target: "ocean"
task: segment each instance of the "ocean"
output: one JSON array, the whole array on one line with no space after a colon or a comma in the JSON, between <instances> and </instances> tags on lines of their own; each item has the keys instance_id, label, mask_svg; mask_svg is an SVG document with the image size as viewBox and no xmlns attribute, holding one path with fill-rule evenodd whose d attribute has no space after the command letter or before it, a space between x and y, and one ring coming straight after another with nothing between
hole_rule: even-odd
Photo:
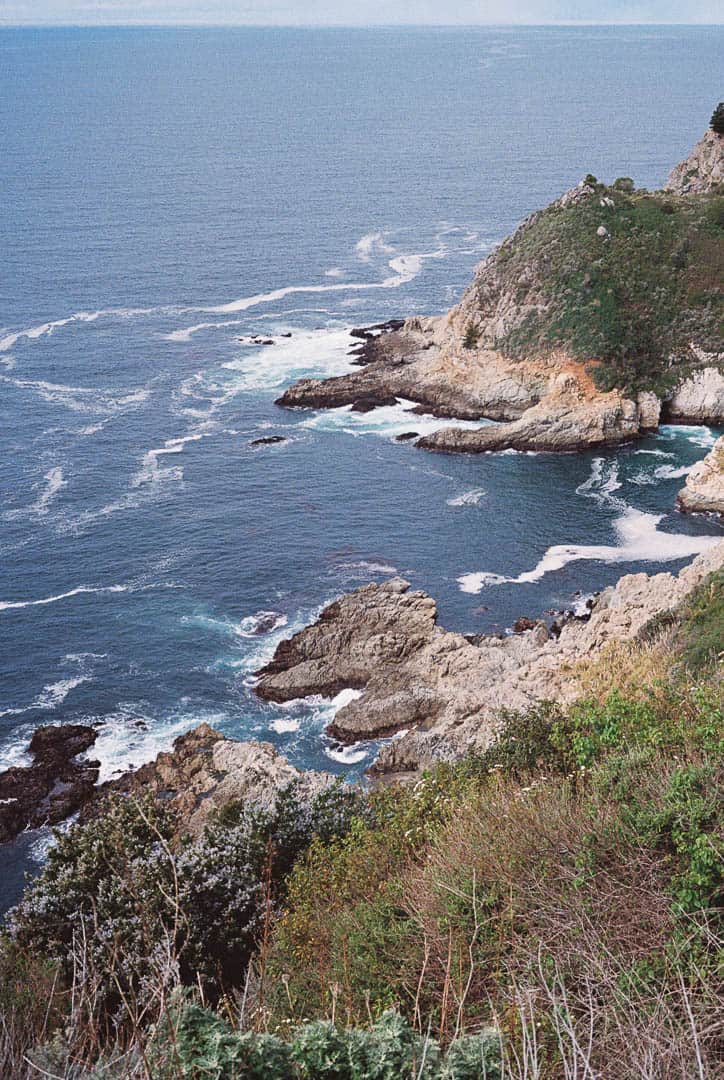
<instances>
[{"instance_id":1,"label":"ocean","mask_svg":"<svg viewBox=\"0 0 724 1080\"><path fill-rule=\"evenodd\" d=\"M282 638L309 622L334 595L398 573L436 597L442 625L470 633L506 630L516 617L569 607L628 571L676 570L723 528L711 519L679 515L673 501L688 469L716 439L714 428L675 426L619 451L556 456L509 453L462 457L432 455L393 441L401 431L430 431L444 422L406 415L404 402L366 414L281 411L273 401L294 378L348 371L351 328L410 314L443 312L458 299L477 262L524 217L592 172L607 182L622 174L655 189L701 134L720 93L721 27L324 30L0 30L0 617L0 768L23 763L29 735L42 723L78 722L96 724L103 779L147 760L202 720L235 737L270 740L296 764L357 776L372 761L374 746L339 747L322 734L336 704L321 700L277 706L255 699L252 676ZM0 907L15 898L24 871L41 860L48 836L30 833L0 852ZM253 447L252 440L272 435L287 441Z\"/></svg>"}]
</instances>

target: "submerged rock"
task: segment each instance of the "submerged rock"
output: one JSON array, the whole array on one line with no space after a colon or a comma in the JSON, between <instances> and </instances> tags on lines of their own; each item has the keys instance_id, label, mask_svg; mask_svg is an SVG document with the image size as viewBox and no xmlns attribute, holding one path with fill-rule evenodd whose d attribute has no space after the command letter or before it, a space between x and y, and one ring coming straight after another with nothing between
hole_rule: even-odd
<instances>
[{"instance_id":1,"label":"submerged rock","mask_svg":"<svg viewBox=\"0 0 724 1080\"><path fill-rule=\"evenodd\" d=\"M97 734L93 728L83 725L42 726L36 730L28 746L34 762L27 767L11 767L0 774L0 842L9 842L25 829L57 824L76 811L93 795L100 765L98 761L77 761L77 756L91 747L96 740Z\"/></svg>"},{"instance_id":2,"label":"submerged rock","mask_svg":"<svg viewBox=\"0 0 724 1080\"><path fill-rule=\"evenodd\" d=\"M278 435L266 436L253 439L250 443L251 446L266 445L276 444L286 442L288 438Z\"/></svg>"}]
</instances>

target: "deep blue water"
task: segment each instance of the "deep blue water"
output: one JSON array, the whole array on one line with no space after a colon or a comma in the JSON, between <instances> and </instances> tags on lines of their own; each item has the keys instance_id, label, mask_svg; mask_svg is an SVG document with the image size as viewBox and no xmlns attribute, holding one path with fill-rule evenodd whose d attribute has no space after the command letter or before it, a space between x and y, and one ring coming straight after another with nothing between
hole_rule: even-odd
<instances>
[{"instance_id":1,"label":"deep blue water","mask_svg":"<svg viewBox=\"0 0 724 1080\"><path fill-rule=\"evenodd\" d=\"M672 511L684 471L714 440L709 429L667 429L641 444L603 455L440 457L392 442L393 433L432 423L404 417L403 406L361 417L283 412L272 401L295 376L346 370L349 327L416 312L440 313L457 300L477 261L528 212L547 203L589 171L606 180L631 174L640 186L658 187L703 131L720 90L721 28L391 30L5 30L0 35L0 764L19 761L28 736L41 722L84 721L97 724L104 775L146 759L203 718L234 735L271 739L301 765L359 771L370 759L365 747L341 754L322 737L329 703L272 706L255 700L248 678L281 639L337 593L396 570L437 597L443 624L468 632L505 627L519 614L558 608L630 571L678 567L718 525ZM13 894L33 836L4 851L0 900ZM285 444L252 449L249 440L270 433L289 437ZM274 338L274 346L255 346L238 339L256 333Z\"/></svg>"}]
</instances>

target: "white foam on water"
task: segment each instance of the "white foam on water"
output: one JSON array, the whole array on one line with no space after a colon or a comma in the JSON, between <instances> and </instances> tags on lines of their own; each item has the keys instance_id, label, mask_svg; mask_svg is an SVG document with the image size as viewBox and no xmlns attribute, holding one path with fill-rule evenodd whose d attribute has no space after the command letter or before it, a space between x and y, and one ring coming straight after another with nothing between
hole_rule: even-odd
<instances>
[{"instance_id":1,"label":"white foam on water","mask_svg":"<svg viewBox=\"0 0 724 1080\"><path fill-rule=\"evenodd\" d=\"M648 455L669 458L674 458L674 454L665 452L657 449L641 449L634 452L637 455Z\"/></svg>"},{"instance_id":2,"label":"white foam on water","mask_svg":"<svg viewBox=\"0 0 724 1080\"><path fill-rule=\"evenodd\" d=\"M18 379L0 375L0 381L10 384L20 389L31 390L48 403L61 405L75 412L86 413L107 413L112 414L143 403L147 400L151 392L149 388L141 388L127 392L113 393L103 389L72 386L40 380Z\"/></svg>"},{"instance_id":3,"label":"white foam on water","mask_svg":"<svg viewBox=\"0 0 724 1080\"><path fill-rule=\"evenodd\" d=\"M39 606L43 606L66 600L81 595L108 594L144 591L159 588L173 588L178 587L170 583L153 583L143 584L130 583L105 586L79 586L66 592L48 597L23 601L0 601L0 611L17 610Z\"/></svg>"},{"instance_id":4,"label":"white foam on water","mask_svg":"<svg viewBox=\"0 0 724 1080\"><path fill-rule=\"evenodd\" d=\"M36 500L26 507L4 511L2 517L6 520L14 520L27 516L45 516L48 512L51 501L67 484L61 467L53 467L42 477L46 482L45 486Z\"/></svg>"},{"instance_id":5,"label":"white foam on water","mask_svg":"<svg viewBox=\"0 0 724 1080\"><path fill-rule=\"evenodd\" d=\"M226 388L226 400L237 393L262 390L274 390L297 378L313 376L321 377L346 373L352 367L348 353L350 347L358 342L350 336L349 328L308 331L295 334L292 338L279 340L272 346L262 346L247 356L225 363L222 368L235 374Z\"/></svg>"},{"instance_id":6,"label":"white foam on water","mask_svg":"<svg viewBox=\"0 0 724 1080\"><path fill-rule=\"evenodd\" d=\"M51 711L64 702L70 693L78 686L93 680L93 661L104 658L103 654L81 653L66 655L63 662L64 666L73 665L78 669L72 676L59 679L44 686L31 702L24 705L0 710L0 716L18 715L35 710L42 710ZM29 741L29 733L26 741ZM17 736L18 732L13 735Z\"/></svg>"},{"instance_id":7,"label":"white foam on water","mask_svg":"<svg viewBox=\"0 0 724 1080\"><path fill-rule=\"evenodd\" d=\"M214 322L202 322L193 326L176 330L165 336L165 340L180 343L185 343L189 341L194 334L204 330L216 330L223 327L243 325L244 320L234 319L236 320L225 320Z\"/></svg>"},{"instance_id":8,"label":"white foam on water","mask_svg":"<svg viewBox=\"0 0 724 1080\"><path fill-rule=\"evenodd\" d=\"M237 622L230 620L216 618L202 614L188 615L182 617L182 623L186 625L194 625L230 638L255 639L279 631L288 624L288 616L282 613L274 611L261 610L252 615L246 616Z\"/></svg>"},{"instance_id":9,"label":"white foam on water","mask_svg":"<svg viewBox=\"0 0 724 1080\"><path fill-rule=\"evenodd\" d=\"M299 720L291 718L277 718L270 723L269 728L279 734L291 733L299 730L301 725Z\"/></svg>"},{"instance_id":10,"label":"white foam on water","mask_svg":"<svg viewBox=\"0 0 724 1080\"><path fill-rule=\"evenodd\" d=\"M325 277L340 278L345 276L345 271L340 267L332 267L325 271L324 274Z\"/></svg>"},{"instance_id":11,"label":"white foam on water","mask_svg":"<svg viewBox=\"0 0 724 1080\"><path fill-rule=\"evenodd\" d=\"M592 499L602 506L622 510L626 508L626 503L621 499L613 495L613 492L619 490L622 486L619 478L618 463L612 460L607 461L602 458L595 458L592 463L591 473L587 479L576 488L576 494Z\"/></svg>"},{"instance_id":12,"label":"white foam on water","mask_svg":"<svg viewBox=\"0 0 724 1080\"><path fill-rule=\"evenodd\" d=\"M685 477L691 472L693 465L676 466L667 464L657 467L654 471L654 476L659 479L676 479Z\"/></svg>"},{"instance_id":13,"label":"white foam on water","mask_svg":"<svg viewBox=\"0 0 724 1080\"><path fill-rule=\"evenodd\" d=\"M395 249L385 241L383 232L377 231L372 231L360 238L355 247L355 252L359 260L366 262L371 262L375 256L390 254L394 253Z\"/></svg>"},{"instance_id":14,"label":"white foam on water","mask_svg":"<svg viewBox=\"0 0 724 1080\"><path fill-rule=\"evenodd\" d=\"M464 506L477 505L486 494L485 490L479 489L474 489L446 500L446 504L453 507L460 507Z\"/></svg>"},{"instance_id":15,"label":"white foam on water","mask_svg":"<svg viewBox=\"0 0 724 1080\"><path fill-rule=\"evenodd\" d=\"M663 480L684 478L688 475L693 467L693 465L689 465L677 466L673 464L665 464L655 468L649 472L641 472L629 478L631 482L638 485L654 485Z\"/></svg>"},{"instance_id":16,"label":"white foam on water","mask_svg":"<svg viewBox=\"0 0 724 1080\"><path fill-rule=\"evenodd\" d=\"M0 352L6 352L10 349L21 339L35 340L46 335L52 335L55 330L74 323L91 323L103 317L129 317L152 314L156 309L151 308L141 309L118 308L116 309L104 309L93 312L80 311L64 318L46 322L33 327L14 331L0 338Z\"/></svg>"},{"instance_id":17,"label":"white foam on water","mask_svg":"<svg viewBox=\"0 0 724 1080\"><path fill-rule=\"evenodd\" d=\"M162 447L149 450L143 456L140 470L130 479L130 486L136 488L146 484L156 485L166 482L183 480L183 470L182 466L160 467L159 458L168 455L173 455L182 453L187 443L199 441L209 433L196 433L190 435L166 440Z\"/></svg>"},{"instance_id":18,"label":"white foam on water","mask_svg":"<svg viewBox=\"0 0 724 1080\"><path fill-rule=\"evenodd\" d=\"M648 514L629 506L614 524L619 540L619 545L556 545L549 548L534 568L515 577L508 577L492 573L478 572L463 575L457 579L461 592L477 594L486 586L507 583L530 583L540 580L545 574L561 569L573 561L590 560L610 563L646 561L664 562L681 559L700 554L722 542L720 537L665 533L659 530L658 525L665 515Z\"/></svg>"},{"instance_id":19,"label":"white foam on water","mask_svg":"<svg viewBox=\"0 0 724 1080\"><path fill-rule=\"evenodd\" d=\"M397 568L391 564L369 560L361 560L341 563L335 568L340 572L349 577L358 577L367 578L373 575L397 575L399 572Z\"/></svg>"},{"instance_id":20,"label":"white foam on water","mask_svg":"<svg viewBox=\"0 0 724 1080\"><path fill-rule=\"evenodd\" d=\"M60 680L45 687L41 691L30 703L22 706L0 710L0 717L12 715L17 715L34 710L53 710L64 701L74 688L91 680L90 675L79 675L71 678Z\"/></svg>"},{"instance_id":21,"label":"white foam on water","mask_svg":"<svg viewBox=\"0 0 724 1080\"><path fill-rule=\"evenodd\" d=\"M60 531L78 535L99 520L120 512L136 509L145 502L159 498L168 484L181 482L185 479L182 465L164 466L159 462L167 455L174 455L182 453L187 443L196 442L208 436L212 432L198 432L192 434L167 440L162 447L151 449L143 455L139 468L129 479L129 489L119 498L97 509L84 511L74 517L67 518L57 526Z\"/></svg>"},{"instance_id":22,"label":"white foam on water","mask_svg":"<svg viewBox=\"0 0 724 1080\"><path fill-rule=\"evenodd\" d=\"M345 688L338 693L330 702L335 714L340 709L362 696L362 691L350 688Z\"/></svg>"},{"instance_id":23,"label":"white foam on water","mask_svg":"<svg viewBox=\"0 0 724 1080\"><path fill-rule=\"evenodd\" d=\"M334 432L340 431L355 436L375 435L390 440L402 434L414 431L420 436L429 434L452 425L456 427L475 430L493 423L487 420L473 421L443 419L427 414L419 415L410 411L417 403L406 399L399 398L396 405L378 407L369 412L354 412L351 405L320 411L300 422L300 427L310 430Z\"/></svg>"},{"instance_id":24,"label":"white foam on water","mask_svg":"<svg viewBox=\"0 0 724 1080\"><path fill-rule=\"evenodd\" d=\"M444 258L447 252L443 246L433 251L398 255L388 260L387 264L392 273L381 281L373 282L342 282L324 285L291 285L237 299L224 304L201 307L194 309L208 314L233 314L282 300L291 295L302 294L325 294L341 292L355 292L398 288L407 284L419 275L426 260ZM371 234L360 241L363 261L367 261L367 255L371 260L375 247L389 255L395 250L384 245L381 250L377 234ZM196 329L203 328L203 323L195 327L182 328L173 332L172 340L181 341L187 340Z\"/></svg>"},{"instance_id":25,"label":"white foam on water","mask_svg":"<svg viewBox=\"0 0 724 1080\"><path fill-rule=\"evenodd\" d=\"M574 561L588 560L609 563L648 561L667 562L694 556L707 550L721 542L721 538L714 536L699 536L662 532L658 527L665 515L646 513L629 506L612 493L620 489L617 462L598 458L593 461L590 476L576 490L577 494L593 499L603 507L620 511L620 515L613 524L619 541L617 545L555 545L549 548L533 569L512 577L490 572L472 572L457 578L460 591L471 594L478 594L487 586L509 583L517 584L532 583Z\"/></svg>"},{"instance_id":26,"label":"white foam on water","mask_svg":"<svg viewBox=\"0 0 724 1080\"><path fill-rule=\"evenodd\" d=\"M370 755L370 748L358 743L354 743L348 746L339 747L327 745L323 747L324 754L330 759L338 763L349 765L357 764Z\"/></svg>"},{"instance_id":27,"label":"white foam on water","mask_svg":"<svg viewBox=\"0 0 724 1080\"><path fill-rule=\"evenodd\" d=\"M215 727L229 718L222 712L181 712L167 718L160 719L149 716L144 707L138 707L131 703L120 706L115 712L104 717L88 717L84 723L100 724L96 741L89 751L90 755L102 763L97 783L102 783L129 769L134 769L155 759L159 753L170 749L175 739L204 722Z\"/></svg>"},{"instance_id":28,"label":"white foam on water","mask_svg":"<svg viewBox=\"0 0 724 1080\"><path fill-rule=\"evenodd\" d=\"M659 430L660 435L663 435L669 439L677 437L682 437L694 445L707 449L712 447L716 441L717 437L708 425L662 425Z\"/></svg>"}]
</instances>

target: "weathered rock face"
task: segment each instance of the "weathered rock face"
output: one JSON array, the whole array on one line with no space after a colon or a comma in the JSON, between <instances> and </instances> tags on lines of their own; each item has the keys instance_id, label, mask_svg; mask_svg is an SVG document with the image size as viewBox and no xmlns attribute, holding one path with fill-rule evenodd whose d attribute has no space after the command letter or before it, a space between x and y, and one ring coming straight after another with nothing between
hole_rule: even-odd
<instances>
[{"instance_id":1,"label":"weathered rock face","mask_svg":"<svg viewBox=\"0 0 724 1080\"><path fill-rule=\"evenodd\" d=\"M82 725L62 725L37 728L31 740L29 750L33 757L33 763L26 767L13 767L0 774L0 843L11 841L22 831L58 823L76 811L93 795L99 769L98 761L77 761L76 757L94 744L97 735L93 728Z\"/></svg>"},{"instance_id":2,"label":"weathered rock face","mask_svg":"<svg viewBox=\"0 0 724 1080\"><path fill-rule=\"evenodd\" d=\"M206 724L201 725L175 740L173 751L159 754L155 761L104 785L98 791L99 798L94 804L94 810L100 806L103 794L123 792L141 796L149 794L161 799L176 811L185 831L194 836L200 835L213 811L234 800L248 801L262 808L272 807L281 791L298 781L301 795L310 799L335 781L331 774L298 770L277 752L271 744L260 742L240 742L227 738Z\"/></svg>"},{"instance_id":3,"label":"weathered rock face","mask_svg":"<svg viewBox=\"0 0 724 1080\"><path fill-rule=\"evenodd\" d=\"M678 493L677 502L680 508L686 512L706 512L724 514L724 435L718 439L710 453L702 460L695 464L687 478L685 487Z\"/></svg>"},{"instance_id":4,"label":"weathered rock face","mask_svg":"<svg viewBox=\"0 0 724 1080\"><path fill-rule=\"evenodd\" d=\"M338 711L329 733L347 742L405 732L382 748L374 769L377 773L409 772L487 745L495 738L496 719L503 709L525 709L542 699L573 700L579 691L570 669L582 658L593 656L609 641L633 639L651 617L678 604L708 573L724 564L724 543L712 539L712 547L679 574L630 574L599 595L587 620L572 619L564 623L557 638L550 636L545 624L509 637L468 638L437 626L435 601L399 579L366 586L330 605L317 622L280 646L272 662L259 673L258 693L277 702L317 693L330 695L348 686L362 691L361 695Z\"/></svg>"},{"instance_id":5,"label":"weathered rock face","mask_svg":"<svg viewBox=\"0 0 724 1080\"><path fill-rule=\"evenodd\" d=\"M704 422L724 419L723 358L711 305L691 306L696 290L680 283L687 301L673 287L662 310L660 280L652 278L649 288L641 284L652 261L670 268L669 282L678 282L688 263L681 264L682 251L691 249L711 262L709 229L700 220L705 208L703 200L664 198L659 194L629 192L583 181L548 207L531 215L478 266L459 303L441 318L414 317L377 338L361 331L365 341L361 370L326 380L304 379L286 390L276 404L289 407L326 408L349 406L362 408L407 398L438 417L502 422L480 431L447 429L417 442L421 448L454 451L513 449L567 450L622 442L658 426L661 403L656 392L600 392L585 369L622 346L615 333L581 338L581 327L598 324L602 285L617 296L617 334L633 320L650 329L654 339L650 385L657 386L675 363L683 370L700 369L678 389L667 405L670 417ZM671 191L709 192L722 178L722 138L709 131L688 161L672 173ZM677 202L682 241L661 255L660 232L650 223L652 205L670 217ZM605 385L627 385L626 372L610 364L603 371ZM631 232L630 222L645 204L647 209ZM632 273L626 256L635 252L639 260ZM640 246L650 242L650 259L641 256ZM619 253L617 262L602 258L606 251Z\"/></svg>"},{"instance_id":6,"label":"weathered rock face","mask_svg":"<svg viewBox=\"0 0 724 1080\"><path fill-rule=\"evenodd\" d=\"M699 194L707 192L724 182L724 136L708 129L688 157L671 171L666 184L666 190L682 195Z\"/></svg>"},{"instance_id":7,"label":"weathered rock face","mask_svg":"<svg viewBox=\"0 0 724 1080\"><path fill-rule=\"evenodd\" d=\"M476 452L508 449L550 451L566 451L616 444L637 437L643 426L640 411L636 403L615 391L603 395L586 393L581 379L562 373L558 378L552 392L535 406L526 411L520 419L510 423L494 425L477 430L446 428L421 439L417 445L428 450Z\"/></svg>"},{"instance_id":8,"label":"weathered rock face","mask_svg":"<svg viewBox=\"0 0 724 1080\"><path fill-rule=\"evenodd\" d=\"M714 366L708 366L695 372L681 383L664 405L664 413L667 418L682 422L703 423L718 423L724 418L724 371Z\"/></svg>"}]
</instances>

